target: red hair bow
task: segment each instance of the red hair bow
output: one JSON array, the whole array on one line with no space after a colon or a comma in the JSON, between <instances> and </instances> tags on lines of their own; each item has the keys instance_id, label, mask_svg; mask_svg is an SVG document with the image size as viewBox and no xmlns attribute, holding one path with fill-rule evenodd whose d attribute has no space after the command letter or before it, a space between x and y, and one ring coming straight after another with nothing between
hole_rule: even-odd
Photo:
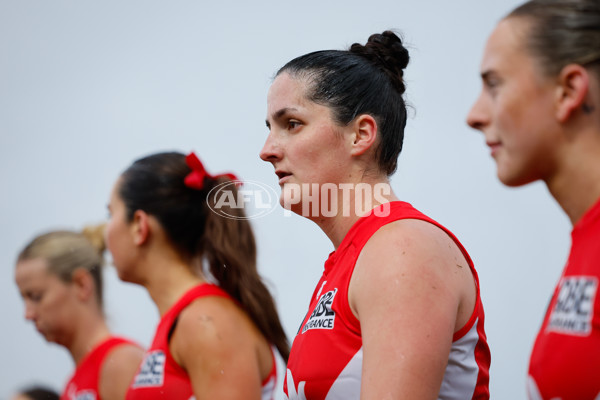
<instances>
[{"instance_id":1,"label":"red hair bow","mask_svg":"<svg viewBox=\"0 0 600 400\"><path fill-rule=\"evenodd\" d=\"M205 169L202 163L199 158L192 152L186 156L186 164L190 167L192 171L185 177L184 182L186 186L190 188L199 190L203 189L204 185L204 179L207 177L212 179L216 179L222 177L227 177L233 181L240 181L234 174L230 173L226 173L222 174L214 175L209 174Z\"/></svg>"}]
</instances>

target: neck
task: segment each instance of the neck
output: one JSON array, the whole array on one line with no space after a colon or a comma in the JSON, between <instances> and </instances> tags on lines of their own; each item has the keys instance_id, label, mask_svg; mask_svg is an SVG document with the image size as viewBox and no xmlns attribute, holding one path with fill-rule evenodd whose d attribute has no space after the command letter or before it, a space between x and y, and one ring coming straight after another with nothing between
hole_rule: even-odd
<instances>
[{"instance_id":1,"label":"neck","mask_svg":"<svg viewBox=\"0 0 600 400\"><path fill-rule=\"evenodd\" d=\"M158 308L161 317L190 289L206 281L194 273L192 266L185 263L179 260L172 259L156 260L152 266L148 269L149 273L144 284L150 296Z\"/></svg>"},{"instance_id":2,"label":"neck","mask_svg":"<svg viewBox=\"0 0 600 400\"><path fill-rule=\"evenodd\" d=\"M385 203L399 200L392 191L387 177L376 179L364 179L358 184L344 184L338 185L337 208L331 211L332 216L324 216L322 212L316 217L308 217L321 228L331 241L335 249L337 249L352 226L364 215L378 206Z\"/></svg>"},{"instance_id":3,"label":"neck","mask_svg":"<svg viewBox=\"0 0 600 400\"><path fill-rule=\"evenodd\" d=\"M561 163L556 173L547 179L545 181L550 192L568 216L574 226L585 213L600 197L600 132L595 131L588 134L581 134L583 140L579 140L571 145L561 158Z\"/></svg>"},{"instance_id":4,"label":"neck","mask_svg":"<svg viewBox=\"0 0 600 400\"><path fill-rule=\"evenodd\" d=\"M71 342L67 347L76 365L79 365L85 356L93 349L110 336L109 330L104 319L98 310L85 310L77 317L78 325L78 329L76 329L76 333Z\"/></svg>"}]
</instances>

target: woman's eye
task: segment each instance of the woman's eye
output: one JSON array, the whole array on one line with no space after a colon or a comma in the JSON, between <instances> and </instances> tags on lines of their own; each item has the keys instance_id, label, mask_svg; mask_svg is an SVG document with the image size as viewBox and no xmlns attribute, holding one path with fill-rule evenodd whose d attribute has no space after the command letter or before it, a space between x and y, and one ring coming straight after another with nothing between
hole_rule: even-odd
<instances>
[{"instance_id":1,"label":"woman's eye","mask_svg":"<svg viewBox=\"0 0 600 400\"><path fill-rule=\"evenodd\" d=\"M35 302L39 302L42 298L42 295L43 294L35 292L37 293L30 293L28 296L31 301Z\"/></svg>"},{"instance_id":2,"label":"woman's eye","mask_svg":"<svg viewBox=\"0 0 600 400\"><path fill-rule=\"evenodd\" d=\"M486 79L485 79L484 83L487 88L492 91L496 90L497 88L501 83L500 79L499 79L495 77L490 77Z\"/></svg>"},{"instance_id":3,"label":"woman's eye","mask_svg":"<svg viewBox=\"0 0 600 400\"><path fill-rule=\"evenodd\" d=\"M294 120L289 120L288 123L288 129L292 130L295 129L301 125L302 124L298 121Z\"/></svg>"}]
</instances>

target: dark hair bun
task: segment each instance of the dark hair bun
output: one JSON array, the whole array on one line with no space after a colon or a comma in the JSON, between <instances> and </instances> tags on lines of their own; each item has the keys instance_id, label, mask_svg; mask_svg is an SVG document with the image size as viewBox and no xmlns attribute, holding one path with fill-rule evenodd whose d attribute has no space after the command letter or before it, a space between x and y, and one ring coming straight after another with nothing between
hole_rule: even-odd
<instances>
[{"instance_id":1,"label":"dark hair bun","mask_svg":"<svg viewBox=\"0 0 600 400\"><path fill-rule=\"evenodd\" d=\"M348 51L366 58L378 66L389 78L394 86L400 93L404 93L405 89L403 78L403 70L408 65L409 59L409 54L407 49L403 46L402 41L393 31L385 31L380 34L374 34L369 37L368 41L364 46L358 43L354 43Z\"/></svg>"}]
</instances>

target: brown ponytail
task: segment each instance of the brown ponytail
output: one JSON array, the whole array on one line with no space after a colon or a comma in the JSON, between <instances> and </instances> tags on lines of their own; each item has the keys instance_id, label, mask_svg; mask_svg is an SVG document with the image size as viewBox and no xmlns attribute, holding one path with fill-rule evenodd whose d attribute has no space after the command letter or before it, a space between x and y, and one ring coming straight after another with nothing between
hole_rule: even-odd
<instances>
[{"instance_id":1,"label":"brown ponytail","mask_svg":"<svg viewBox=\"0 0 600 400\"><path fill-rule=\"evenodd\" d=\"M252 228L244 213L243 208L232 207L228 204L221 206L220 210L233 218L228 218L213 212L216 202L216 196L210 196L207 200L211 206L207 211L206 224L204 233L202 254L208 262L212 276L217 279L221 287L240 303L269 342L276 346L283 359L287 361L289 354L289 343L280 323L275 304L268 289L263 282L257 271L256 260L256 246ZM227 190L231 190L234 199L238 199L236 186L232 183L226 186ZM217 184L227 182L222 177Z\"/></svg>"},{"instance_id":2,"label":"brown ponytail","mask_svg":"<svg viewBox=\"0 0 600 400\"><path fill-rule=\"evenodd\" d=\"M225 216L213 212L216 198L211 195L211 189L224 182L237 200L237 189L233 183L227 185L228 179L224 177L214 177L206 175L201 183L197 181L192 188L185 184L185 179L191 171L183 154L172 152L154 154L137 160L122 174L119 192L121 198L124 202L130 221L136 210L142 210L156 217L174 245L183 256L191 260L200 257L208 263L210 273L217 280L219 285L241 305L268 341L276 346L283 359L287 360L289 353L289 345L278 316L273 298L257 272L256 261L256 245L251 226L245 216L243 207L238 208L228 205L221 207L221 211L227 211Z\"/></svg>"}]
</instances>

